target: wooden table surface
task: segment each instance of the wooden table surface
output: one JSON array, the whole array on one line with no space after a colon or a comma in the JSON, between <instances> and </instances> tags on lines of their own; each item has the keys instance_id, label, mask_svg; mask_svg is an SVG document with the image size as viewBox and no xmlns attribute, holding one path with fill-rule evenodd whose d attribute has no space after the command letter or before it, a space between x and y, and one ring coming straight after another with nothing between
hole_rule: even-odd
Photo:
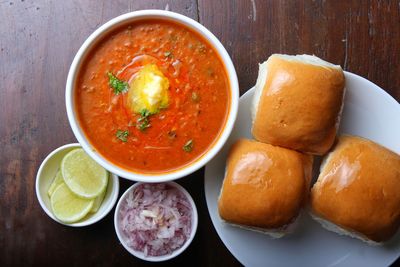
<instances>
[{"instance_id":1,"label":"wooden table surface","mask_svg":"<svg viewBox=\"0 0 400 267\"><path fill-rule=\"evenodd\" d=\"M280 1L182 0L102 1L78 0L63 1L39 0L0 0L0 159L0 266L52 265L103 266L139 266L149 264L133 257L120 245L114 232L113 211L102 221L92 226L78 229L63 226L50 219L41 209L35 195L35 176L40 163L49 152L63 144L76 142L67 120L64 99L65 84L68 70L75 54L88 35L108 20L126 12L143 9L167 9L184 14L198 21L212 31L221 41L231 56L237 72L242 94L255 84L259 63L265 60L271 53L313 54L340 65L345 69L365 77L383 88L396 99L400 101L400 1ZM225 247L214 230L205 205L203 169L178 182L188 189L197 204L199 212L199 227L194 241L184 253L164 265L235 266L241 265ZM132 183L121 178L121 193Z\"/></svg>"}]
</instances>

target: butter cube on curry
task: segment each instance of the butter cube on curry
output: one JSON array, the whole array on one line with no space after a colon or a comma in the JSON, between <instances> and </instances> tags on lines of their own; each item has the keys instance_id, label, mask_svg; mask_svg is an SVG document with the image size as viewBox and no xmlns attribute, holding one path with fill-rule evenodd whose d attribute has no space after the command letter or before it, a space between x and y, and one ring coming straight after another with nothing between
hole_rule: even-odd
<instances>
[{"instance_id":1,"label":"butter cube on curry","mask_svg":"<svg viewBox=\"0 0 400 267\"><path fill-rule=\"evenodd\" d=\"M168 93L169 85L169 81L155 64L148 64L143 67L137 74L133 79L130 84L128 95L127 104L130 109L135 113L139 113L146 109L151 115L157 113L160 109L168 107L169 99Z\"/></svg>"}]
</instances>

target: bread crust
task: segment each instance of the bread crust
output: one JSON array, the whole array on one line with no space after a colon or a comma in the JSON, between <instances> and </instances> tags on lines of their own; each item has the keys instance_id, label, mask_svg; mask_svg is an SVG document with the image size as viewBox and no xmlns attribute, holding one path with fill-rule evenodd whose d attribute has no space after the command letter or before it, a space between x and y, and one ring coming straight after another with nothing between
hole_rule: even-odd
<instances>
[{"instance_id":1,"label":"bread crust","mask_svg":"<svg viewBox=\"0 0 400 267\"><path fill-rule=\"evenodd\" d=\"M258 100L253 102L257 106L255 110L252 131L254 138L259 141L300 151L306 153L321 155L327 152L333 144L335 139L343 103L345 80L343 72L340 66L331 65L318 65L301 61L295 57L276 55L272 55L266 63L265 71L260 71L259 75L266 75L266 79L259 78L264 84L260 82L255 86L262 86L262 91ZM321 60L315 57L307 56L313 59Z\"/></svg>"},{"instance_id":2,"label":"bread crust","mask_svg":"<svg viewBox=\"0 0 400 267\"><path fill-rule=\"evenodd\" d=\"M346 230L358 233L362 236L376 242L386 241L392 237L400 226L400 156L393 152L369 140L354 136L341 136L333 151L329 154L318 178L311 191L311 207L314 214L337 225Z\"/></svg>"},{"instance_id":3,"label":"bread crust","mask_svg":"<svg viewBox=\"0 0 400 267\"><path fill-rule=\"evenodd\" d=\"M224 220L230 223L266 229L274 229L283 227L291 223L297 218L306 198L308 194L311 177L312 156L303 154L295 151L245 139L240 139L231 148L227 161L226 174L218 203L220 217Z\"/></svg>"}]
</instances>

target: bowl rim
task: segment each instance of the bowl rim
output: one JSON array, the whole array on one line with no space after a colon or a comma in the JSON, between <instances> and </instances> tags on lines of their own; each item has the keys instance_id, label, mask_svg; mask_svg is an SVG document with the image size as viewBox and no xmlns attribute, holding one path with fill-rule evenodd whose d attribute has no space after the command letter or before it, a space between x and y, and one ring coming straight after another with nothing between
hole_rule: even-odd
<instances>
[{"instance_id":1,"label":"bowl rim","mask_svg":"<svg viewBox=\"0 0 400 267\"><path fill-rule=\"evenodd\" d=\"M184 194L188 199L191 204L193 212L192 213L192 226L191 233L189 237L186 241L181 247L169 254L158 256L149 256L145 257L142 252L134 250L127 245L122 236L118 223L118 214L121 207L123 201L126 197L128 193L135 189L137 187L142 184L152 184L147 182L137 182L131 186L123 193L118 202L115 209L114 216L114 225L115 231L119 241L128 252L134 256L140 259L145 261L156 262L166 261L176 257L182 253L192 242L194 238L197 231L198 223L198 212L195 203L193 199L189 193L184 187L177 183L172 181L164 182L164 183L176 188Z\"/></svg>"},{"instance_id":2,"label":"bowl rim","mask_svg":"<svg viewBox=\"0 0 400 267\"><path fill-rule=\"evenodd\" d=\"M230 135L237 117L239 101L239 86L236 71L232 61L226 50L219 40L206 28L195 20L180 14L170 11L149 9L145 10L135 11L123 14L108 21L97 29L87 38L78 51L70 67L67 79L65 97L67 114L70 126L76 138L86 152L98 163L112 173L114 173L120 177L134 181L149 182L162 182L171 181L188 175L205 166L221 149ZM110 31L130 21L149 19L155 18L175 22L189 28L207 40L209 43L218 54L225 68L229 80L230 96L230 105L224 126L218 136L207 150L196 159L188 164L167 172L144 172L128 170L115 164L108 160L92 146L90 142L85 136L75 115L73 93L75 82L79 68L85 56L90 50L95 43Z\"/></svg>"},{"instance_id":3,"label":"bowl rim","mask_svg":"<svg viewBox=\"0 0 400 267\"><path fill-rule=\"evenodd\" d=\"M119 193L119 181L118 176L110 172L109 184L112 181L112 192L109 194L111 195L106 207L102 213L92 217L86 220L81 220L77 222L73 223L65 223L57 219L51 210L48 208L43 199L43 197L40 191L40 182L42 178L42 173L46 165L50 160L50 159L56 155L60 152L67 149L74 148L83 148L79 143L72 143L70 144L66 144L55 149L47 155L40 165L36 175L35 186L36 196L39 203L44 212L52 219L58 223L66 226L73 227L82 227L91 225L101 220L111 211L115 204L117 200ZM105 202L101 205L106 204Z\"/></svg>"}]
</instances>

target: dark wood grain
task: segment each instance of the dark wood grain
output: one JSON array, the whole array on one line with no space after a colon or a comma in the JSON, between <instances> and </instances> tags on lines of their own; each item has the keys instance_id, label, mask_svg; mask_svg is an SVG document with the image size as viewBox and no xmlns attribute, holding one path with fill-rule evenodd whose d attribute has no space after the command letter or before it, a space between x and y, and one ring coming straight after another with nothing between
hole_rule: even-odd
<instances>
[{"instance_id":1,"label":"dark wood grain","mask_svg":"<svg viewBox=\"0 0 400 267\"><path fill-rule=\"evenodd\" d=\"M199 16L201 23L212 31L222 42L230 54L235 65L239 80L241 92L245 92L255 84L258 68L257 63L265 61L271 53L303 54L314 54L331 62L342 65L344 69L358 74L367 78L383 88L399 101L400 95L399 85L400 81L400 47L400 9L398 1L256 1L213 1L199 0ZM252 3L255 3L255 15L254 12Z\"/></svg>"},{"instance_id":2,"label":"dark wood grain","mask_svg":"<svg viewBox=\"0 0 400 267\"><path fill-rule=\"evenodd\" d=\"M88 0L62 1L0 0L0 7L0 213L0 266L46 265L109 266L145 265L149 264L133 257L120 245L114 232L112 217L113 211L102 221L90 227L77 229L61 226L46 216L36 200L34 185L37 168L48 153L59 146L76 141L70 129L65 112L64 97L65 82L69 66L76 52L87 36L103 23L116 16L134 10L152 8L176 11L199 21L213 32L225 46L232 58L238 74L242 94L253 86L257 77L258 63L264 61L271 53L305 53L314 54L334 63L341 64L345 69L366 77L383 88L396 99L400 101L400 1L229 1L196 0L162 1L92 1ZM205 202L203 177L204 173L202 169L189 177L178 181L188 189L197 204L199 212L199 229L191 246L180 256L164 265L227 266L240 265L223 245L212 226ZM121 193L132 183L121 180Z\"/></svg>"}]
</instances>

